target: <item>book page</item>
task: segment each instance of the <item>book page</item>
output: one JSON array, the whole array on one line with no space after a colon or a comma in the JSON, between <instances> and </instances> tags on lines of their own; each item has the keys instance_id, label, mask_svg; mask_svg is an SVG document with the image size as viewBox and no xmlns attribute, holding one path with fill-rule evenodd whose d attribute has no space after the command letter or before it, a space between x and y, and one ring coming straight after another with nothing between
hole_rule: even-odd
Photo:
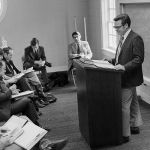
<instances>
[{"instance_id":1,"label":"book page","mask_svg":"<svg viewBox=\"0 0 150 150\"><path fill-rule=\"evenodd\" d=\"M28 150L29 150L43 137L47 132L45 129L41 128L33 123L32 122L28 122L22 129L24 130L23 134L15 140L15 143L20 146Z\"/></svg>"},{"instance_id":2,"label":"book page","mask_svg":"<svg viewBox=\"0 0 150 150\"><path fill-rule=\"evenodd\" d=\"M22 127L24 126L27 121L26 119L13 115L14 116L10 116L12 117L2 126L8 127L8 128L13 130L15 126Z\"/></svg>"},{"instance_id":3,"label":"book page","mask_svg":"<svg viewBox=\"0 0 150 150\"><path fill-rule=\"evenodd\" d=\"M94 65L97 67L109 69L115 69L115 67L107 61L101 60L92 60Z\"/></svg>"},{"instance_id":4,"label":"book page","mask_svg":"<svg viewBox=\"0 0 150 150\"><path fill-rule=\"evenodd\" d=\"M11 135L10 142L13 143L16 138L17 138L24 132L22 128L25 124L27 121L27 120L14 115L1 127L7 128L8 130L9 131L5 133L1 136L7 136Z\"/></svg>"},{"instance_id":5,"label":"book page","mask_svg":"<svg viewBox=\"0 0 150 150\"><path fill-rule=\"evenodd\" d=\"M19 98L24 96L28 96L34 94L34 91L23 91L25 92L20 92L20 93L16 95L12 95L12 98L16 98L14 99Z\"/></svg>"}]
</instances>

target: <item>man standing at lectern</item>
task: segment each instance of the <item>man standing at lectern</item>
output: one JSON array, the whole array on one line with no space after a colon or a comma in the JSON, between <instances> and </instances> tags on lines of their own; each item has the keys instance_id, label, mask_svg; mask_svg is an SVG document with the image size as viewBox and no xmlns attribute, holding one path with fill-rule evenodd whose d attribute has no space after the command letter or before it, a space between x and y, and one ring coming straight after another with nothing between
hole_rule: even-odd
<instances>
[{"instance_id":1,"label":"man standing at lectern","mask_svg":"<svg viewBox=\"0 0 150 150\"><path fill-rule=\"evenodd\" d=\"M144 60L144 46L143 39L136 33L131 30L130 26L131 22L130 17L126 14L121 14L114 18L114 27L116 31L120 37L119 43L116 51L115 58L108 61L114 65L116 70L123 70L123 71L121 78L122 86L121 92L122 96L122 110L123 130L123 141L124 143L129 141L130 134L139 134L140 130L139 131L139 126L142 125L142 120L136 91L136 87L142 84L143 83L143 79L142 64Z\"/></svg>"}]
</instances>

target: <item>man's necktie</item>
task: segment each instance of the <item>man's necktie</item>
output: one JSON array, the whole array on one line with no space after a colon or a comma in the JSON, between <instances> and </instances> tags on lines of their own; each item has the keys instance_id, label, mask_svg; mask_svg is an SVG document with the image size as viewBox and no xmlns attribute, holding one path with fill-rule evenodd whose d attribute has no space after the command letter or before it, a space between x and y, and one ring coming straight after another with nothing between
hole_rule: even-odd
<instances>
[{"instance_id":1,"label":"man's necktie","mask_svg":"<svg viewBox=\"0 0 150 150\"><path fill-rule=\"evenodd\" d=\"M124 38L123 36L122 36L119 41L116 52L116 60L115 64L119 63L118 62L118 60L121 50Z\"/></svg>"},{"instance_id":2,"label":"man's necktie","mask_svg":"<svg viewBox=\"0 0 150 150\"><path fill-rule=\"evenodd\" d=\"M38 50L35 50L34 53L35 53L35 57L38 57Z\"/></svg>"},{"instance_id":3,"label":"man's necktie","mask_svg":"<svg viewBox=\"0 0 150 150\"><path fill-rule=\"evenodd\" d=\"M80 54L80 47L78 43L77 46L77 54Z\"/></svg>"}]
</instances>

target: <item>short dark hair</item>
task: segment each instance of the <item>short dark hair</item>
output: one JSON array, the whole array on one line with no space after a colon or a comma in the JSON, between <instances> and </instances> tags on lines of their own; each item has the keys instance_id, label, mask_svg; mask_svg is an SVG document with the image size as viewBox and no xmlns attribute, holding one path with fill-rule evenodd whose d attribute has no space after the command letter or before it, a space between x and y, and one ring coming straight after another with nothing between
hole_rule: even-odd
<instances>
[{"instance_id":1,"label":"short dark hair","mask_svg":"<svg viewBox=\"0 0 150 150\"><path fill-rule=\"evenodd\" d=\"M74 35L80 35L80 33L78 32L73 32L72 34L72 38Z\"/></svg>"},{"instance_id":2,"label":"short dark hair","mask_svg":"<svg viewBox=\"0 0 150 150\"><path fill-rule=\"evenodd\" d=\"M3 53L9 54L9 51L13 49L10 47L6 47L4 48L3 49Z\"/></svg>"},{"instance_id":3,"label":"short dark hair","mask_svg":"<svg viewBox=\"0 0 150 150\"><path fill-rule=\"evenodd\" d=\"M114 22L115 21L121 20L122 25L125 26L123 25L128 24L128 26L129 28L131 24L131 20L129 16L127 15L129 14L121 14L117 16L114 18Z\"/></svg>"},{"instance_id":4,"label":"short dark hair","mask_svg":"<svg viewBox=\"0 0 150 150\"><path fill-rule=\"evenodd\" d=\"M34 45L39 44L39 40L36 38L34 38L32 39L30 44L32 45L30 46L36 46Z\"/></svg>"},{"instance_id":5,"label":"short dark hair","mask_svg":"<svg viewBox=\"0 0 150 150\"><path fill-rule=\"evenodd\" d=\"M0 56L3 56L3 50L4 49L0 48Z\"/></svg>"}]
</instances>

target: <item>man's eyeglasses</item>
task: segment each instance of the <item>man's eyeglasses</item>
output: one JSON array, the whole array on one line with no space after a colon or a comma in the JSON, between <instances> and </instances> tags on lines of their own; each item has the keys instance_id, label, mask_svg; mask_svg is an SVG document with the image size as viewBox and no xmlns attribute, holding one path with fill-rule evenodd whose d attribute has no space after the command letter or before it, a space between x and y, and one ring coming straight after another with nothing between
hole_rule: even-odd
<instances>
[{"instance_id":1,"label":"man's eyeglasses","mask_svg":"<svg viewBox=\"0 0 150 150\"><path fill-rule=\"evenodd\" d=\"M75 39L79 37L80 36L73 36L73 39Z\"/></svg>"}]
</instances>

